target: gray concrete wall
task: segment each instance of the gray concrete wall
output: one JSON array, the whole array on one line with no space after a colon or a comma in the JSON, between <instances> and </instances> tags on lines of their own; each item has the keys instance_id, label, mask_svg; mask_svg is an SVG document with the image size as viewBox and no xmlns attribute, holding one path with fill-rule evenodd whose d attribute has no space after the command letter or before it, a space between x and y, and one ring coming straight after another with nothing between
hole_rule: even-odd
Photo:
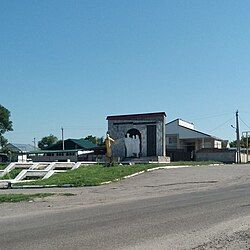
<instances>
[{"instance_id":1,"label":"gray concrete wall","mask_svg":"<svg viewBox=\"0 0 250 250\"><path fill-rule=\"evenodd\" d=\"M165 151L166 147L165 140L165 116L164 119L160 118L137 120L108 120L108 131L110 135L115 141L112 147L113 157L126 157L125 152L125 136L130 129L137 129L141 134L141 156L146 158L147 154L147 125L152 125L150 124L156 125L156 152L157 156L165 156Z\"/></svg>"},{"instance_id":2,"label":"gray concrete wall","mask_svg":"<svg viewBox=\"0 0 250 250\"><path fill-rule=\"evenodd\" d=\"M241 163L245 163L250 162L250 155L248 155L248 158L246 153L241 153Z\"/></svg>"},{"instance_id":3,"label":"gray concrete wall","mask_svg":"<svg viewBox=\"0 0 250 250\"><path fill-rule=\"evenodd\" d=\"M217 161L227 163L235 163L236 161L236 152L234 151L223 151L221 152L197 152L196 155L196 160L199 161Z\"/></svg>"}]
</instances>

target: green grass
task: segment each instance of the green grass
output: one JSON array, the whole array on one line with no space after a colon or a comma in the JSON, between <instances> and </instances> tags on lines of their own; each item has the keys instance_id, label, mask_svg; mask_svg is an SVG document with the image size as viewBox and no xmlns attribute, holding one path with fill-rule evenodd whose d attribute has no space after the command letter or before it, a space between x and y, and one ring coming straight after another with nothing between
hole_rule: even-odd
<instances>
[{"instance_id":1,"label":"green grass","mask_svg":"<svg viewBox=\"0 0 250 250\"><path fill-rule=\"evenodd\" d=\"M69 193L59 193L59 195L64 196L75 196L77 194Z\"/></svg>"},{"instance_id":2,"label":"green grass","mask_svg":"<svg viewBox=\"0 0 250 250\"><path fill-rule=\"evenodd\" d=\"M8 173L1 177L0 176L0 180L3 179L14 179L23 169L16 168L12 170Z\"/></svg>"},{"instance_id":3,"label":"green grass","mask_svg":"<svg viewBox=\"0 0 250 250\"><path fill-rule=\"evenodd\" d=\"M75 186L94 186L99 185L104 182L113 181L121 179L126 176L129 175L152 168L163 165L157 164L137 164L132 166L128 165L122 166L118 165L110 167L106 167L102 165L82 166L75 170L70 170L64 173L59 173L54 175L47 179L34 181L28 183L28 185L55 185L62 186L68 184ZM176 163L165 164L169 166L172 165L207 165L215 162L174 162ZM27 183L18 183L14 186L27 185Z\"/></svg>"},{"instance_id":4,"label":"green grass","mask_svg":"<svg viewBox=\"0 0 250 250\"><path fill-rule=\"evenodd\" d=\"M0 163L0 170L2 170L6 168L8 164Z\"/></svg>"},{"instance_id":5,"label":"green grass","mask_svg":"<svg viewBox=\"0 0 250 250\"><path fill-rule=\"evenodd\" d=\"M38 193L36 194L0 194L0 203L7 202L16 202L27 201L34 200L36 198L42 198L54 195L53 193Z\"/></svg>"},{"instance_id":6,"label":"green grass","mask_svg":"<svg viewBox=\"0 0 250 250\"><path fill-rule=\"evenodd\" d=\"M146 170L150 168L156 167L158 165L146 164L137 164L139 165L127 166L120 166L106 167L102 165L83 166L75 170L70 170L64 173L59 173L54 175L47 179L34 181L35 182L29 182L28 185L56 185L61 186L65 184L70 184L74 186L94 186L99 185L103 182L112 181L123 178L125 176L141 171ZM26 185L23 182L22 185ZM20 185L20 183L15 185Z\"/></svg>"},{"instance_id":7,"label":"green grass","mask_svg":"<svg viewBox=\"0 0 250 250\"><path fill-rule=\"evenodd\" d=\"M172 166L179 166L184 165L195 166L199 165L200 166L204 165L204 166L212 164L221 164L221 162L213 161L178 161L176 162L172 162L167 165Z\"/></svg>"}]
</instances>

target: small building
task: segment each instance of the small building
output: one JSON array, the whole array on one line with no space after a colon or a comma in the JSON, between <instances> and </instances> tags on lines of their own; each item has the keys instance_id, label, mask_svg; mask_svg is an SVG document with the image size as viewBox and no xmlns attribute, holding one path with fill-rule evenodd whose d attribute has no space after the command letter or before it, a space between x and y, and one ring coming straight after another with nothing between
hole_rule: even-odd
<instances>
[{"instance_id":1,"label":"small building","mask_svg":"<svg viewBox=\"0 0 250 250\"><path fill-rule=\"evenodd\" d=\"M8 143L4 148L6 153L7 151L9 152L8 154L10 158L10 161L20 162L24 162L28 160L27 159L28 152L33 151L38 149L33 147L35 146L33 146L29 144L12 143Z\"/></svg>"},{"instance_id":2,"label":"small building","mask_svg":"<svg viewBox=\"0 0 250 250\"><path fill-rule=\"evenodd\" d=\"M31 161L38 162L52 162L56 161L60 162L73 161L71 162L84 161L96 161L98 157L104 155L105 151L103 147L100 147L94 144L88 140L82 139L68 139L64 141L64 151L63 148L63 143L62 141L58 141L58 142L46 148L46 150L41 150L33 151L29 152L29 158L33 160Z\"/></svg>"},{"instance_id":3,"label":"small building","mask_svg":"<svg viewBox=\"0 0 250 250\"><path fill-rule=\"evenodd\" d=\"M29 152L28 157L34 162L65 162L69 161L76 162L78 161L78 156L85 153L92 153L92 151L85 151L77 149L74 149L70 150L41 150L33 151Z\"/></svg>"},{"instance_id":4,"label":"small building","mask_svg":"<svg viewBox=\"0 0 250 250\"><path fill-rule=\"evenodd\" d=\"M119 158L123 160L126 158L146 158L151 160L160 161L166 161L165 140L165 126L166 116L165 112L158 112L156 113L152 113L132 114L108 116L106 119L108 120L108 132L115 142L112 147L113 156Z\"/></svg>"},{"instance_id":5,"label":"small building","mask_svg":"<svg viewBox=\"0 0 250 250\"><path fill-rule=\"evenodd\" d=\"M74 139L70 138L64 141L64 149L67 150L74 150L76 149L89 150L94 148L98 145L96 145L90 141L85 139ZM63 148L63 144L62 140L61 140L56 143L46 148L46 150L62 150Z\"/></svg>"},{"instance_id":6,"label":"small building","mask_svg":"<svg viewBox=\"0 0 250 250\"><path fill-rule=\"evenodd\" d=\"M222 147L223 140L214 136L204 133L200 131L196 130L194 124L181 119L177 119L166 124L166 136L167 154L171 159L172 161L187 160L195 160L195 152L200 149L204 148L221 149Z\"/></svg>"}]
</instances>

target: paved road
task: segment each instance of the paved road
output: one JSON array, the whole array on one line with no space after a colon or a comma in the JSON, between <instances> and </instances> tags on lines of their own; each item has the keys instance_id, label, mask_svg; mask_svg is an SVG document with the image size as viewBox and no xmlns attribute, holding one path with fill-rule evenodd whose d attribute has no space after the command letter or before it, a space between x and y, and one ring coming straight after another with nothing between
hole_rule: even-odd
<instances>
[{"instance_id":1,"label":"paved road","mask_svg":"<svg viewBox=\"0 0 250 250\"><path fill-rule=\"evenodd\" d=\"M197 189L187 193L183 192L175 194L163 193L159 195L144 196L140 199L127 199L105 204L94 204L90 206L75 206L47 211L42 211L20 215L3 216L0 220L0 249L214 249L218 248L225 249L250 249L250 183L248 179L250 175L249 168L244 168L244 183L240 177L237 181L231 181L233 185L218 185L211 189L203 190ZM168 185L165 178L163 183L157 183L158 187ZM136 182L142 177L128 180ZM153 173L161 175L161 171ZM210 172L210 167L205 170ZM190 174L196 170L190 170ZM184 170L188 175L188 170ZM119 192L115 195L119 196Z\"/></svg>"}]
</instances>

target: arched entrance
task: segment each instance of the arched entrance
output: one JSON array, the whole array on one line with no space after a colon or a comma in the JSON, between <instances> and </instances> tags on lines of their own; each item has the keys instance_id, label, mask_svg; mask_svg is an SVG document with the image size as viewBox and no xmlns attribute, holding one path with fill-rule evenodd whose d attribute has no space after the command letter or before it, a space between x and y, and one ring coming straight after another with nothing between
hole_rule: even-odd
<instances>
[{"instance_id":1,"label":"arched entrance","mask_svg":"<svg viewBox=\"0 0 250 250\"><path fill-rule=\"evenodd\" d=\"M133 129L128 130L125 136L125 141L126 157L132 157L130 158L136 157L140 157L141 155L141 134L139 130L133 128Z\"/></svg>"}]
</instances>

